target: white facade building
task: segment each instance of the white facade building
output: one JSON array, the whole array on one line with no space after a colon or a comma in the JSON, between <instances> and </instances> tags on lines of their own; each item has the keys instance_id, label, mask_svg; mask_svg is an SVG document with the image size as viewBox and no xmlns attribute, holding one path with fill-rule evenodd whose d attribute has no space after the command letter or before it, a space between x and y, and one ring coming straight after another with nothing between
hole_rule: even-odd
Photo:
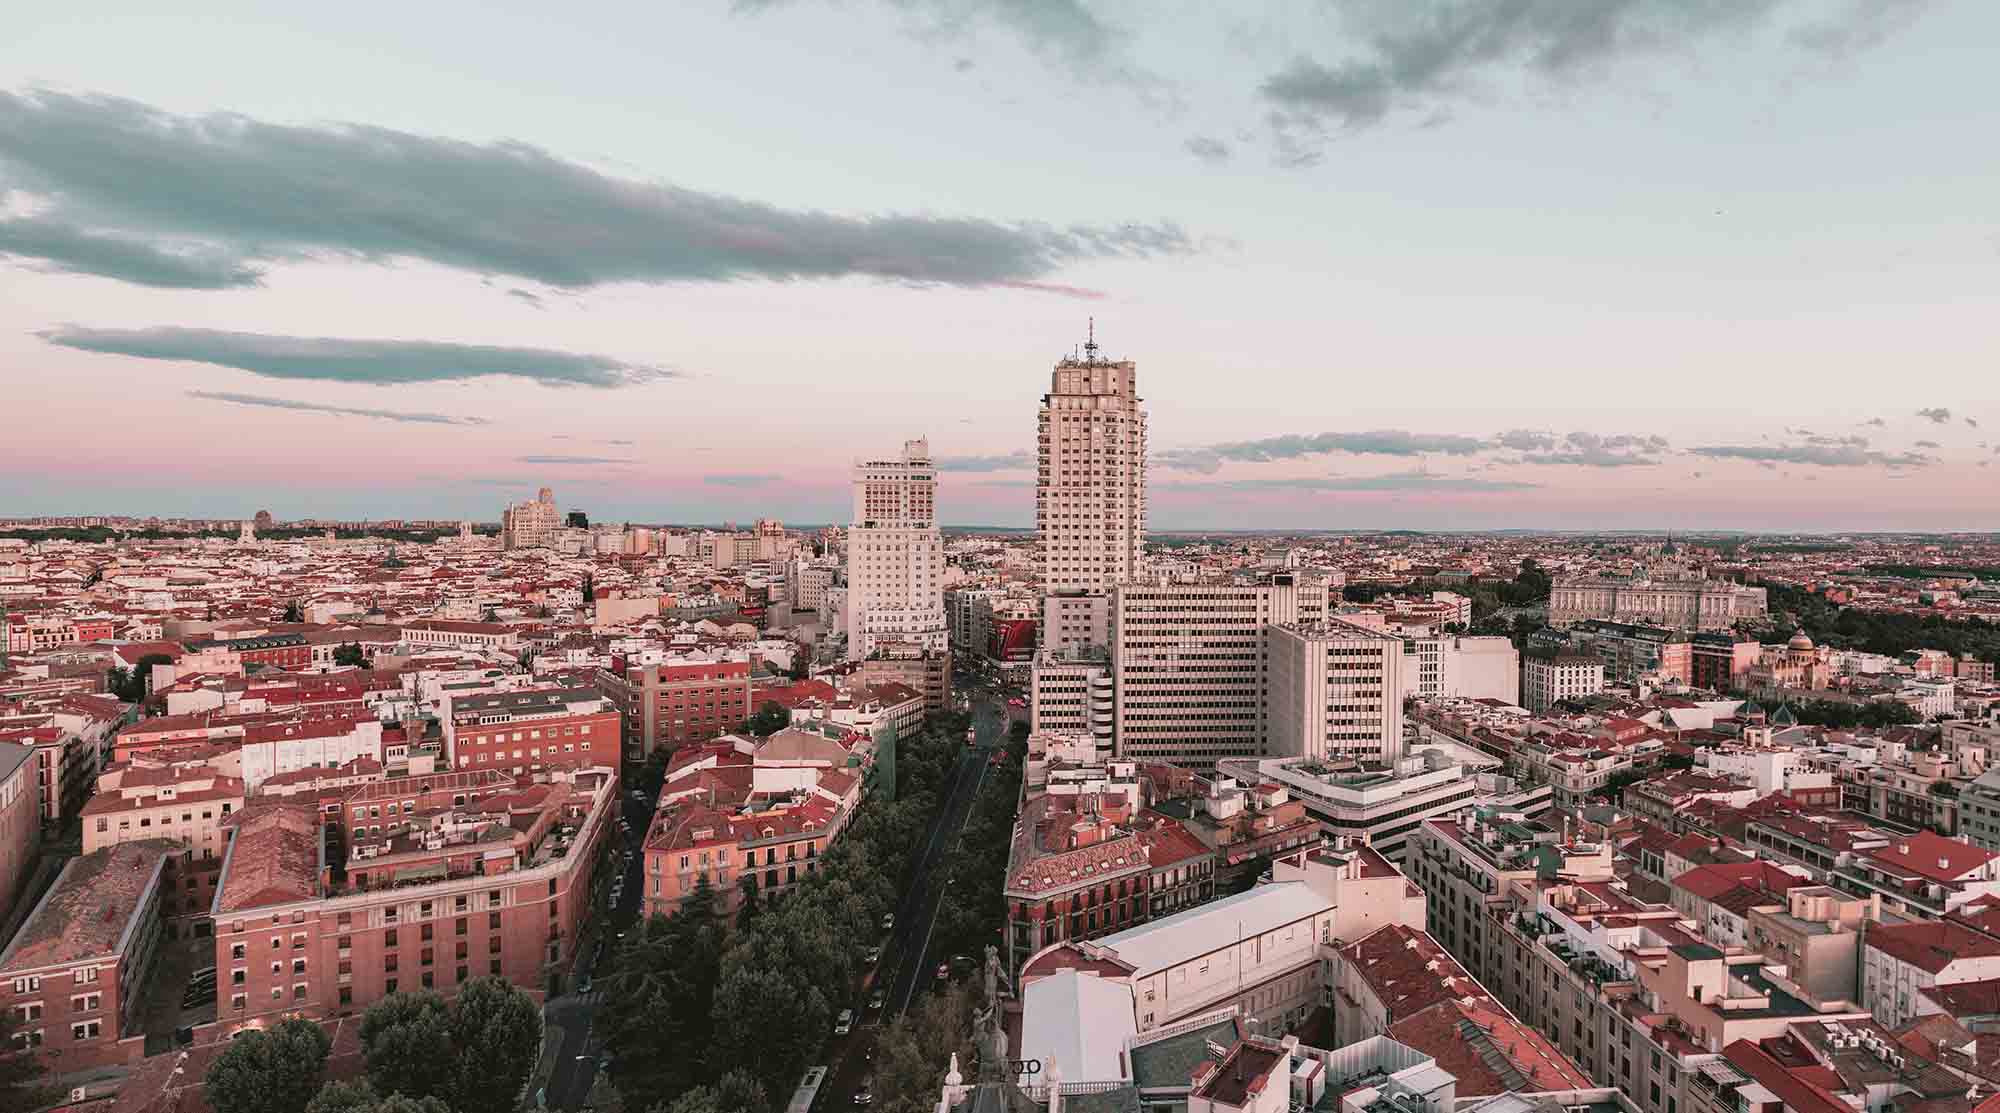
<instances>
[{"instance_id":1,"label":"white facade building","mask_svg":"<svg viewBox=\"0 0 2000 1113\"><path fill-rule=\"evenodd\" d=\"M1079 653L1068 655L1046 654L1037 659L1031 674L1031 731L1092 738L1095 748L1094 760L1101 762L1109 759L1115 751L1115 702L1112 666L1105 655Z\"/></svg>"},{"instance_id":2,"label":"white facade building","mask_svg":"<svg viewBox=\"0 0 2000 1113\"><path fill-rule=\"evenodd\" d=\"M947 627L943 600L944 560L935 507L936 476L926 439L906 441L900 458L856 462L853 480L853 523L847 534L847 633L849 658L863 659L884 643L905 643L940 652L947 648Z\"/></svg>"},{"instance_id":3,"label":"white facade building","mask_svg":"<svg viewBox=\"0 0 2000 1113\"><path fill-rule=\"evenodd\" d=\"M1146 417L1136 391L1136 368L1134 362L1101 360L1093 335L1081 359L1064 359L1054 366L1050 390L1043 398L1038 420L1037 553L1040 590L1047 596L1101 595L1139 575L1146 522ZM1101 626L1079 638L1070 635L1070 624L1044 620L1043 646L1060 649L1079 644L1106 645L1107 633Z\"/></svg>"},{"instance_id":4,"label":"white facade building","mask_svg":"<svg viewBox=\"0 0 2000 1113\"><path fill-rule=\"evenodd\" d=\"M1168 762L1205 770L1220 758L1265 756L1270 679L1268 627L1281 624L1321 622L1327 614L1329 590L1325 579L1306 571L1273 572L1259 581L1125 584L1113 591L1110 627L1118 757L1131 760ZM1395 650L1400 659L1400 643L1385 634L1369 633Z\"/></svg>"},{"instance_id":5,"label":"white facade building","mask_svg":"<svg viewBox=\"0 0 2000 1113\"><path fill-rule=\"evenodd\" d=\"M1483 798L1476 774L1502 764L1496 759L1459 747L1433 747L1401 760L1388 769L1362 769L1350 764L1337 768L1301 757L1219 761L1217 772L1245 784L1273 783L1283 786L1292 800L1299 802L1329 837L1360 840L1400 867L1411 835L1428 818L1450 815Z\"/></svg>"},{"instance_id":6,"label":"white facade building","mask_svg":"<svg viewBox=\"0 0 2000 1113\"><path fill-rule=\"evenodd\" d=\"M1266 752L1274 756L1395 762L1402 757L1405 644L1399 637L1334 619L1271 625L1267 632Z\"/></svg>"},{"instance_id":7,"label":"white facade building","mask_svg":"<svg viewBox=\"0 0 2000 1113\"><path fill-rule=\"evenodd\" d=\"M537 498L507 507L502 514L502 542L505 549L517 549L537 547L552 548L561 525L561 520L551 489L544 487L539 490Z\"/></svg>"},{"instance_id":8,"label":"white facade building","mask_svg":"<svg viewBox=\"0 0 2000 1113\"><path fill-rule=\"evenodd\" d=\"M1541 714L1561 700L1586 696L1601 692L1604 687L1604 667L1601 658L1566 655L1548 657L1531 655L1523 659L1522 705L1531 712Z\"/></svg>"}]
</instances>

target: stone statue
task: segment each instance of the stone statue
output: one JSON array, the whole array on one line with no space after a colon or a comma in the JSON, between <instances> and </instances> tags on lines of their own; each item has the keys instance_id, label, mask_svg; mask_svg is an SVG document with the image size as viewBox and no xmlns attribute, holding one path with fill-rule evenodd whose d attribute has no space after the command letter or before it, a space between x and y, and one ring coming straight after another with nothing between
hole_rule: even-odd
<instances>
[{"instance_id":1,"label":"stone statue","mask_svg":"<svg viewBox=\"0 0 2000 1113\"><path fill-rule=\"evenodd\" d=\"M975 1010L972 1039L978 1054L982 1081L998 1081L1010 1077L1008 1040L1003 1025L999 995L1001 970L997 947L989 944L985 948L986 960L984 966L984 1003Z\"/></svg>"}]
</instances>

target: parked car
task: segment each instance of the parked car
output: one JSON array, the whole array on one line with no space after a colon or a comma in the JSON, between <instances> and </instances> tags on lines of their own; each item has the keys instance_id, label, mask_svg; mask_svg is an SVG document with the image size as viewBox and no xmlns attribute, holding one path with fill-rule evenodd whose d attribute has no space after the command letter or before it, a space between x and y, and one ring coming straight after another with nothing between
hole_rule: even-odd
<instances>
[{"instance_id":1,"label":"parked car","mask_svg":"<svg viewBox=\"0 0 2000 1113\"><path fill-rule=\"evenodd\" d=\"M833 1027L833 1035L838 1036L845 1036L851 1032L854 1018L853 1011L849 1009L842 1009L838 1015Z\"/></svg>"},{"instance_id":2,"label":"parked car","mask_svg":"<svg viewBox=\"0 0 2000 1113\"><path fill-rule=\"evenodd\" d=\"M881 928L885 933L893 930L895 922L895 917L893 912L883 914L881 922Z\"/></svg>"},{"instance_id":3,"label":"parked car","mask_svg":"<svg viewBox=\"0 0 2000 1113\"><path fill-rule=\"evenodd\" d=\"M580 994L587 994L592 991L593 983L590 975L586 974L580 980L577 986L577 992Z\"/></svg>"},{"instance_id":4,"label":"parked car","mask_svg":"<svg viewBox=\"0 0 2000 1113\"><path fill-rule=\"evenodd\" d=\"M871 968L875 966L880 962L882 954L882 947L878 945L869 948L866 953L865 958L865 965Z\"/></svg>"},{"instance_id":5,"label":"parked car","mask_svg":"<svg viewBox=\"0 0 2000 1113\"><path fill-rule=\"evenodd\" d=\"M870 1010L881 1010L885 1002L885 991L878 988L870 995L868 1006Z\"/></svg>"},{"instance_id":6,"label":"parked car","mask_svg":"<svg viewBox=\"0 0 2000 1113\"><path fill-rule=\"evenodd\" d=\"M873 1103L873 1094L865 1082L853 1095L853 1103L857 1106L866 1106Z\"/></svg>"}]
</instances>

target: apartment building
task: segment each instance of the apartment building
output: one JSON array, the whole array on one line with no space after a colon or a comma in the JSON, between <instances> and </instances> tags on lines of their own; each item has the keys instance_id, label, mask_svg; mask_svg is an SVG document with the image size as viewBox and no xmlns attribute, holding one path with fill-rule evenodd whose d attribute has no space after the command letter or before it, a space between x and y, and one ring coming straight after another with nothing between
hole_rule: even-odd
<instances>
[{"instance_id":1,"label":"apartment building","mask_svg":"<svg viewBox=\"0 0 2000 1113\"><path fill-rule=\"evenodd\" d=\"M846 628L849 660L863 660L885 645L904 645L939 654L948 653L948 631L943 599L945 562L936 516L936 475L926 439L906 441L901 456L855 462L852 481L853 507L846 548L847 563Z\"/></svg>"},{"instance_id":2,"label":"apartment building","mask_svg":"<svg viewBox=\"0 0 2000 1113\"><path fill-rule=\"evenodd\" d=\"M713 807L694 798L661 813L645 842L644 908L649 915L671 915L702 882L707 882L724 914L732 914L743 902L742 880L748 878L764 899L811 876L847 818L835 802L812 796L800 802L772 800L725 809Z\"/></svg>"},{"instance_id":3,"label":"apartment building","mask_svg":"<svg viewBox=\"0 0 2000 1113\"><path fill-rule=\"evenodd\" d=\"M554 771L545 782L521 783L492 769L376 781L317 797L254 802L231 818L232 836L212 912L218 985L217 1037L285 1015L317 1017L357 1013L389 993L431 988L448 994L470 978L497 974L535 995L560 986L591 908L591 876L618 805L617 780L610 770ZM328 841L347 850L345 863L321 855Z\"/></svg>"},{"instance_id":4,"label":"apartment building","mask_svg":"<svg viewBox=\"0 0 2000 1113\"><path fill-rule=\"evenodd\" d=\"M1318 761L1362 760L1393 764L1403 756L1403 708L1405 645L1398 637L1330 618L1312 622L1279 623L1268 627L1265 661L1269 668L1264 710L1265 752L1278 757L1303 757Z\"/></svg>"},{"instance_id":5,"label":"apartment building","mask_svg":"<svg viewBox=\"0 0 2000 1113\"><path fill-rule=\"evenodd\" d=\"M2000 940L1952 919L1926 922L1869 925L1863 937L1861 976L1861 1001L1882 1025L1894 1027L1924 1012L1918 995L1936 986L1985 981L2000 977Z\"/></svg>"},{"instance_id":6,"label":"apartment building","mask_svg":"<svg viewBox=\"0 0 2000 1113\"><path fill-rule=\"evenodd\" d=\"M623 717L626 760L637 762L656 751L705 742L740 728L752 713L749 657L742 650L717 650L647 661L614 658L612 665L596 672L597 687Z\"/></svg>"},{"instance_id":7,"label":"apartment building","mask_svg":"<svg viewBox=\"0 0 2000 1113\"><path fill-rule=\"evenodd\" d=\"M1981 898L2000 899L2000 854L1928 832L1917 832L1883 844L1856 849L1837 858L1829 874L1830 884L1863 897L1880 896L1884 908L1915 919L1938 919Z\"/></svg>"},{"instance_id":8,"label":"apartment building","mask_svg":"<svg viewBox=\"0 0 2000 1113\"><path fill-rule=\"evenodd\" d=\"M978 627L979 604L1006 598L1007 593L1004 589L993 587L955 587L943 591L943 601L946 613L949 648L956 654L968 659L981 655L986 651L986 636Z\"/></svg>"},{"instance_id":9,"label":"apartment building","mask_svg":"<svg viewBox=\"0 0 2000 1113\"><path fill-rule=\"evenodd\" d=\"M1392 923L1359 939L1330 949L1327 978L1334 1023L1334 1046L1345 1046L1384 1037L1452 1060L1460 1094L1467 1097L1518 1091L1576 1090L1590 1087L1589 1077L1545 1036L1516 1017L1421 928Z\"/></svg>"},{"instance_id":10,"label":"apartment building","mask_svg":"<svg viewBox=\"0 0 2000 1113\"><path fill-rule=\"evenodd\" d=\"M458 770L497 768L516 776L536 775L552 768L618 768L621 757L621 715L596 688L537 688L516 691L475 693L451 697L444 720L447 765Z\"/></svg>"},{"instance_id":11,"label":"apartment building","mask_svg":"<svg viewBox=\"0 0 2000 1113\"><path fill-rule=\"evenodd\" d=\"M1599 1084L1619 1087L1644 1113L1695 1113L1715 1086L1715 1064L1723 1051L1738 1042L1783 1038L1801 1024L1866 1021L1868 1015L1847 998L1814 996L1804 981L1825 976L1836 963L1806 971L1753 952L1723 950L1706 941L1676 909L1638 899L1617 879L1606 859L1515 883L1485 910L1491 924L1483 943L1493 954L1490 977L1481 978L1517 1016L1540 1031ZM1803 887L1791 907L1802 931L1825 912L1812 908Z\"/></svg>"},{"instance_id":12,"label":"apartment building","mask_svg":"<svg viewBox=\"0 0 2000 1113\"><path fill-rule=\"evenodd\" d=\"M18 1040L67 1073L137 1061L143 1053L143 1039L134 1038L134 1015L140 991L153 964L163 930L160 908L167 862L181 848L164 840L143 840L107 847L70 860L0 955L0 1008L13 1012Z\"/></svg>"},{"instance_id":13,"label":"apartment building","mask_svg":"<svg viewBox=\"0 0 2000 1113\"><path fill-rule=\"evenodd\" d=\"M855 684L866 687L900 686L921 695L923 713L936 714L948 710L952 704L952 653L948 650L926 648L914 642L881 643L872 655L858 665L852 674Z\"/></svg>"},{"instance_id":14,"label":"apartment building","mask_svg":"<svg viewBox=\"0 0 2000 1113\"><path fill-rule=\"evenodd\" d=\"M11 904L20 888L26 881L39 854L40 810L33 780L34 751L12 742L0 742L0 905Z\"/></svg>"},{"instance_id":15,"label":"apartment building","mask_svg":"<svg viewBox=\"0 0 2000 1113\"><path fill-rule=\"evenodd\" d=\"M1415 832L1405 859L1411 875L1427 897L1427 930L1450 950L1482 984L1496 985L1503 972L1497 936L1499 923L1490 913L1516 885L1531 885L1540 877L1582 876L1609 877L1611 849L1607 844L1567 843L1556 829L1513 812L1468 807L1454 816L1428 819Z\"/></svg>"},{"instance_id":16,"label":"apartment building","mask_svg":"<svg viewBox=\"0 0 2000 1113\"><path fill-rule=\"evenodd\" d=\"M1550 655L1529 654L1522 657L1522 703L1531 713L1544 714L1560 701L1591 696L1603 691L1605 682L1604 664L1598 657L1564 653Z\"/></svg>"},{"instance_id":17,"label":"apartment building","mask_svg":"<svg viewBox=\"0 0 2000 1113\"><path fill-rule=\"evenodd\" d=\"M1699 631L1690 636L1690 682L1695 687L1719 693L1742 691L1746 688L1751 671L1757 665L1762 653L1762 645L1755 640L1740 638L1732 633L1719 631Z\"/></svg>"},{"instance_id":18,"label":"apartment building","mask_svg":"<svg viewBox=\"0 0 2000 1113\"><path fill-rule=\"evenodd\" d=\"M1858 898L1820 884L1788 888L1780 905L1752 907L1748 912L1748 948L1785 967L1806 1001L1863 1001L1859 979L1862 934L1881 921L1880 898Z\"/></svg>"},{"instance_id":19,"label":"apartment building","mask_svg":"<svg viewBox=\"0 0 2000 1113\"><path fill-rule=\"evenodd\" d=\"M1406 656L1402 672L1405 696L1423 699L1455 698L1496 700L1509 705L1520 703L1520 656L1509 638L1400 630Z\"/></svg>"},{"instance_id":20,"label":"apartment building","mask_svg":"<svg viewBox=\"0 0 2000 1113\"><path fill-rule=\"evenodd\" d=\"M1205 770L1221 759L1266 756L1269 731L1272 625L1317 624L1325 620L1329 593L1327 582L1313 574L1286 570L1255 580L1201 583L1138 583L1121 585L1112 593L1111 637L1116 747L1119 758L1143 761L1163 761ZM1390 696L1400 710L1400 691Z\"/></svg>"},{"instance_id":21,"label":"apartment building","mask_svg":"<svg viewBox=\"0 0 2000 1113\"><path fill-rule=\"evenodd\" d=\"M1690 683L1692 678L1692 645L1685 633L1668 627L1585 618L1573 624L1567 630L1569 640L1579 654L1596 656L1604 663L1606 680L1627 685L1645 676Z\"/></svg>"},{"instance_id":22,"label":"apartment building","mask_svg":"<svg viewBox=\"0 0 2000 1113\"><path fill-rule=\"evenodd\" d=\"M869 735L827 726L793 726L761 740L733 737L679 750L667 767L657 809L644 840L643 908L648 914L671 915L704 880L713 889L719 907L732 912L742 903L745 878L767 897L808 877L851 818L869 782L874 751Z\"/></svg>"}]
</instances>

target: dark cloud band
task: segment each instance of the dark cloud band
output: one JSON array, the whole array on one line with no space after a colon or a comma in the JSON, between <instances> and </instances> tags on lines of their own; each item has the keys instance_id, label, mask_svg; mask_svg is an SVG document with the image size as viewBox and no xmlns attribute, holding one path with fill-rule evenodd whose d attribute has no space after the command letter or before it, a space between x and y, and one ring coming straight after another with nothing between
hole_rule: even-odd
<instances>
[{"instance_id":1,"label":"dark cloud band","mask_svg":"<svg viewBox=\"0 0 2000 1113\"><path fill-rule=\"evenodd\" d=\"M331 405L268 396L216 391L193 390L185 392L188 397L245 406L338 416L361 417L403 423L451 425L481 425L489 423L484 418L423 412Z\"/></svg>"},{"instance_id":2,"label":"dark cloud band","mask_svg":"<svg viewBox=\"0 0 2000 1113\"><path fill-rule=\"evenodd\" d=\"M1096 259L1186 254L1194 249L1185 232L1170 224L1070 225L895 214L847 216L775 205L668 184L617 179L523 143L476 144L376 127L278 125L235 115L179 116L127 99L42 92L0 94L0 181L43 203L40 220L0 219L0 253L52 267L145 284L206 288L251 284L271 263L323 257L374 262L411 258L482 274L510 275L572 290L606 283L871 278L912 284L975 287L1034 284L1075 263Z\"/></svg>"},{"instance_id":3,"label":"dark cloud band","mask_svg":"<svg viewBox=\"0 0 2000 1113\"><path fill-rule=\"evenodd\" d=\"M1446 434L1424 434L1398 430L1379 430L1360 432L1330 432L1306 435L1283 435L1255 440L1167 450L1154 454L1152 461L1168 469L1213 473L1225 462L1270 462L1339 453L1360 455L1415 456L1431 453L1460 456L1474 455L1486 449L1489 443L1477 438Z\"/></svg>"},{"instance_id":4,"label":"dark cloud band","mask_svg":"<svg viewBox=\"0 0 2000 1113\"><path fill-rule=\"evenodd\" d=\"M379 385L466 380L487 377L514 377L548 385L611 388L678 376L677 372L598 355L539 349L456 344L440 342L299 337L167 327L124 330L62 327L37 334L49 343L78 350L156 360L200 363L231 368L274 379L331 381Z\"/></svg>"},{"instance_id":5,"label":"dark cloud band","mask_svg":"<svg viewBox=\"0 0 2000 1113\"><path fill-rule=\"evenodd\" d=\"M1809 444L1794 445L1728 445L1700 446L1687 450L1694 455L1717 459L1733 459L1757 462L1762 465L1785 463L1826 467L1883 467L1893 469L1927 466L1936 462L1934 457L1918 452L1886 453L1851 445Z\"/></svg>"}]
</instances>

